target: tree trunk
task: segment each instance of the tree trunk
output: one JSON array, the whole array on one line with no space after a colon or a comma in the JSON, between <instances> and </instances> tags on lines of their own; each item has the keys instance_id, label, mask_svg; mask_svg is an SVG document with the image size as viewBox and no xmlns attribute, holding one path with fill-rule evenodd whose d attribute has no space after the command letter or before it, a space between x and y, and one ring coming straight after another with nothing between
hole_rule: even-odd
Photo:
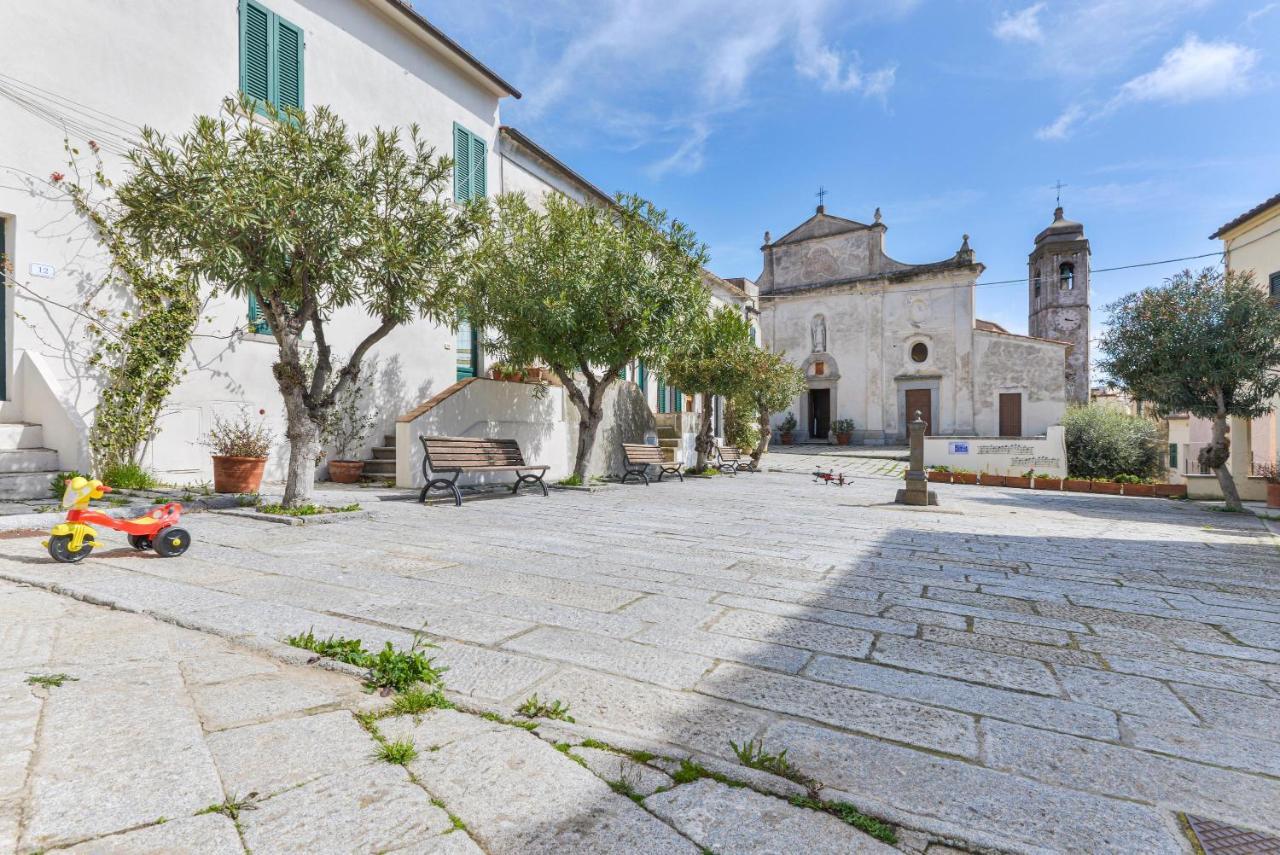
<instances>
[{"instance_id":1,"label":"tree trunk","mask_svg":"<svg viewBox=\"0 0 1280 855\"><path fill-rule=\"evenodd\" d=\"M557 368L553 368L579 413L578 438L573 474L584 486L587 482L589 466L598 428L603 419L603 399L608 383L608 373L604 381L597 381L585 371L583 375L589 389L585 395L575 379L568 371Z\"/></svg>"},{"instance_id":2,"label":"tree trunk","mask_svg":"<svg viewBox=\"0 0 1280 855\"><path fill-rule=\"evenodd\" d=\"M771 437L770 413L762 409L758 415L758 426L760 434L755 450L751 454L754 463L758 467L763 457L767 452Z\"/></svg>"},{"instance_id":3,"label":"tree trunk","mask_svg":"<svg viewBox=\"0 0 1280 855\"><path fill-rule=\"evenodd\" d=\"M1226 415L1220 412L1213 420L1213 437L1211 445L1211 462L1225 500L1227 510L1240 512L1244 510L1230 467L1230 449L1229 424Z\"/></svg>"},{"instance_id":4,"label":"tree trunk","mask_svg":"<svg viewBox=\"0 0 1280 855\"><path fill-rule=\"evenodd\" d=\"M698 473L702 473L707 467L707 463L713 443L713 403L711 395L703 393L702 398L703 404L700 427L695 442L696 457L695 468Z\"/></svg>"},{"instance_id":5,"label":"tree trunk","mask_svg":"<svg viewBox=\"0 0 1280 855\"><path fill-rule=\"evenodd\" d=\"M286 472L286 485L282 502L285 507L291 508L306 504L311 500L319 440L319 427L306 403L304 373L297 357L296 340L286 342L293 347L282 347L280 360L273 367L279 389L284 400L286 415L286 437L290 449Z\"/></svg>"}]
</instances>

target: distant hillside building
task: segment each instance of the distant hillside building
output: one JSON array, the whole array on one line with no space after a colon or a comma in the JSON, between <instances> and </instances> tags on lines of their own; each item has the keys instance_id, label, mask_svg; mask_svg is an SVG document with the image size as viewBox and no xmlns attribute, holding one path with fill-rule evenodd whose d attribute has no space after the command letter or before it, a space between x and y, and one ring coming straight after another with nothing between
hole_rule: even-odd
<instances>
[{"instance_id":1,"label":"distant hillside building","mask_svg":"<svg viewBox=\"0 0 1280 855\"><path fill-rule=\"evenodd\" d=\"M996 324L974 318L974 286L983 269L969 245L967 234L954 256L927 264L906 264L884 254L885 225L878 209L871 224L829 215L821 205L815 215L775 242L765 233L763 270L757 282L764 344L802 366L809 386L794 404L799 441L830 441L834 419L853 419L855 443L874 445L905 442L907 424L919 410L931 434L966 436L1038 436L1060 420L1067 402L1068 342L1012 334Z\"/></svg>"}]
</instances>

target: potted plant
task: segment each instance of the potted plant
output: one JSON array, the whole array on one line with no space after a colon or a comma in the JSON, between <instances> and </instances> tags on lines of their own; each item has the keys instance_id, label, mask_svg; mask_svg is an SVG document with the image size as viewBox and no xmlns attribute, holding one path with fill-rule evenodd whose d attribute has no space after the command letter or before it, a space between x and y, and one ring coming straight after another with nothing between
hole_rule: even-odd
<instances>
[{"instance_id":1,"label":"potted plant","mask_svg":"<svg viewBox=\"0 0 1280 855\"><path fill-rule=\"evenodd\" d=\"M1005 476L986 472L981 473L979 483L984 486L1005 486L1006 481Z\"/></svg>"},{"instance_id":2,"label":"potted plant","mask_svg":"<svg viewBox=\"0 0 1280 855\"><path fill-rule=\"evenodd\" d=\"M1092 479L1090 483L1090 492L1098 494L1117 495L1121 495L1123 487L1122 484L1112 479Z\"/></svg>"},{"instance_id":3,"label":"potted plant","mask_svg":"<svg viewBox=\"0 0 1280 855\"><path fill-rule=\"evenodd\" d=\"M267 457L275 435L261 422L254 424L246 411L241 410L237 419L227 421L215 414L210 429L202 442L213 451L214 491L218 493L258 493ZM259 416L265 415L265 410L259 410Z\"/></svg>"},{"instance_id":4,"label":"potted plant","mask_svg":"<svg viewBox=\"0 0 1280 855\"><path fill-rule=\"evenodd\" d=\"M363 471L364 461L353 457L360 452L367 437L378 423L378 418L363 407L362 400L366 395L372 374L362 373L359 381L346 385L337 399L335 408L325 427L324 438L331 442L335 451L335 459L329 461L328 468L330 480L337 483L358 483Z\"/></svg>"},{"instance_id":5,"label":"potted plant","mask_svg":"<svg viewBox=\"0 0 1280 855\"><path fill-rule=\"evenodd\" d=\"M1266 502L1268 508L1280 508L1280 460L1273 462L1260 464L1256 468L1256 474L1266 482Z\"/></svg>"},{"instance_id":6,"label":"potted plant","mask_svg":"<svg viewBox=\"0 0 1280 855\"><path fill-rule=\"evenodd\" d=\"M780 441L782 445L793 445L793 434L797 425L797 421L793 412L789 411L782 421L779 427Z\"/></svg>"},{"instance_id":7,"label":"potted plant","mask_svg":"<svg viewBox=\"0 0 1280 855\"><path fill-rule=\"evenodd\" d=\"M1063 486L1063 478L1056 477L1032 471L1030 474L1033 480L1033 489L1040 490L1061 491Z\"/></svg>"},{"instance_id":8,"label":"potted plant","mask_svg":"<svg viewBox=\"0 0 1280 855\"><path fill-rule=\"evenodd\" d=\"M854 421L851 419L838 419L833 422L833 428L836 435L837 443L846 446L851 444L854 427Z\"/></svg>"},{"instance_id":9,"label":"potted plant","mask_svg":"<svg viewBox=\"0 0 1280 855\"><path fill-rule=\"evenodd\" d=\"M961 484L974 485L978 483L978 477L976 473L971 470L960 468L956 468L952 470L952 483Z\"/></svg>"},{"instance_id":10,"label":"potted plant","mask_svg":"<svg viewBox=\"0 0 1280 855\"><path fill-rule=\"evenodd\" d=\"M952 478L953 474L949 467L945 466L931 467L927 472L927 477L930 482L937 483L952 483Z\"/></svg>"},{"instance_id":11,"label":"potted plant","mask_svg":"<svg viewBox=\"0 0 1280 855\"><path fill-rule=\"evenodd\" d=\"M1005 486L1020 489L1031 489L1033 483L1034 471L1028 471L1019 476L1005 476Z\"/></svg>"}]
</instances>

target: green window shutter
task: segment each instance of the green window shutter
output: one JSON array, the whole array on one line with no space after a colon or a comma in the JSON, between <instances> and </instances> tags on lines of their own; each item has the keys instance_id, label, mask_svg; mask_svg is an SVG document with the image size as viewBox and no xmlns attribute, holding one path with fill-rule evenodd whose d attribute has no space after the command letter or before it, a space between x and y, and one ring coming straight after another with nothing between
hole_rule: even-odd
<instances>
[{"instance_id":1,"label":"green window shutter","mask_svg":"<svg viewBox=\"0 0 1280 855\"><path fill-rule=\"evenodd\" d=\"M272 13L250 0L241 0L240 9L240 90L250 97L263 102L271 99L271 69Z\"/></svg>"},{"instance_id":2,"label":"green window shutter","mask_svg":"<svg viewBox=\"0 0 1280 855\"><path fill-rule=\"evenodd\" d=\"M248 295L248 319L251 332L263 335L271 335L270 327L263 313L255 296L252 293Z\"/></svg>"},{"instance_id":3,"label":"green window shutter","mask_svg":"<svg viewBox=\"0 0 1280 855\"><path fill-rule=\"evenodd\" d=\"M663 378L660 375L657 381L657 391L658 413L663 414L667 413L667 387Z\"/></svg>"},{"instance_id":4,"label":"green window shutter","mask_svg":"<svg viewBox=\"0 0 1280 855\"><path fill-rule=\"evenodd\" d=\"M471 173L472 159L470 142L472 137L469 132L459 124L454 123L454 197L456 202L465 203L470 197Z\"/></svg>"},{"instance_id":5,"label":"green window shutter","mask_svg":"<svg viewBox=\"0 0 1280 855\"><path fill-rule=\"evenodd\" d=\"M637 375L637 383L642 393L647 391L647 386L646 369L643 361L642 360L638 362Z\"/></svg>"},{"instance_id":6,"label":"green window shutter","mask_svg":"<svg viewBox=\"0 0 1280 855\"><path fill-rule=\"evenodd\" d=\"M477 332L467 320L459 318L455 338L456 364L456 379L460 380L476 376L478 348L478 337Z\"/></svg>"},{"instance_id":7,"label":"green window shutter","mask_svg":"<svg viewBox=\"0 0 1280 855\"><path fill-rule=\"evenodd\" d=\"M1176 471L1178 468L1178 445L1174 443L1170 443L1168 446L1169 453L1168 466Z\"/></svg>"},{"instance_id":8,"label":"green window shutter","mask_svg":"<svg viewBox=\"0 0 1280 855\"><path fill-rule=\"evenodd\" d=\"M679 389L674 389L674 412L679 413L683 412L683 395Z\"/></svg>"},{"instance_id":9,"label":"green window shutter","mask_svg":"<svg viewBox=\"0 0 1280 855\"><path fill-rule=\"evenodd\" d=\"M475 135L471 135L471 167L470 171L471 177L471 199L480 199L487 197L487 147L485 142Z\"/></svg>"},{"instance_id":10,"label":"green window shutter","mask_svg":"<svg viewBox=\"0 0 1280 855\"><path fill-rule=\"evenodd\" d=\"M274 101L278 106L295 108L301 110L304 106L304 37L301 29L275 16L276 80L276 91Z\"/></svg>"}]
</instances>

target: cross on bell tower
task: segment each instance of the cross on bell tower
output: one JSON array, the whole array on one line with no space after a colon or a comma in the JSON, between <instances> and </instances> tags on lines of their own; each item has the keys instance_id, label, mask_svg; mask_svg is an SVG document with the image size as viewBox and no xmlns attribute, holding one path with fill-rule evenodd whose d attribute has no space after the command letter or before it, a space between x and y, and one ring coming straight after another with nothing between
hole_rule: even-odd
<instances>
[{"instance_id":1,"label":"cross on bell tower","mask_svg":"<svg viewBox=\"0 0 1280 855\"><path fill-rule=\"evenodd\" d=\"M1061 209L1061 190L1069 185L1063 184L1059 179L1053 186L1056 192L1056 207Z\"/></svg>"},{"instance_id":2,"label":"cross on bell tower","mask_svg":"<svg viewBox=\"0 0 1280 855\"><path fill-rule=\"evenodd\" d=\"M828 191L826 191L825 187L820 185L819 189L816 195L819 200L819 204L817 210L818 213L825 213L825 196L828 195Z\"/></svg>"}]
</instances>

